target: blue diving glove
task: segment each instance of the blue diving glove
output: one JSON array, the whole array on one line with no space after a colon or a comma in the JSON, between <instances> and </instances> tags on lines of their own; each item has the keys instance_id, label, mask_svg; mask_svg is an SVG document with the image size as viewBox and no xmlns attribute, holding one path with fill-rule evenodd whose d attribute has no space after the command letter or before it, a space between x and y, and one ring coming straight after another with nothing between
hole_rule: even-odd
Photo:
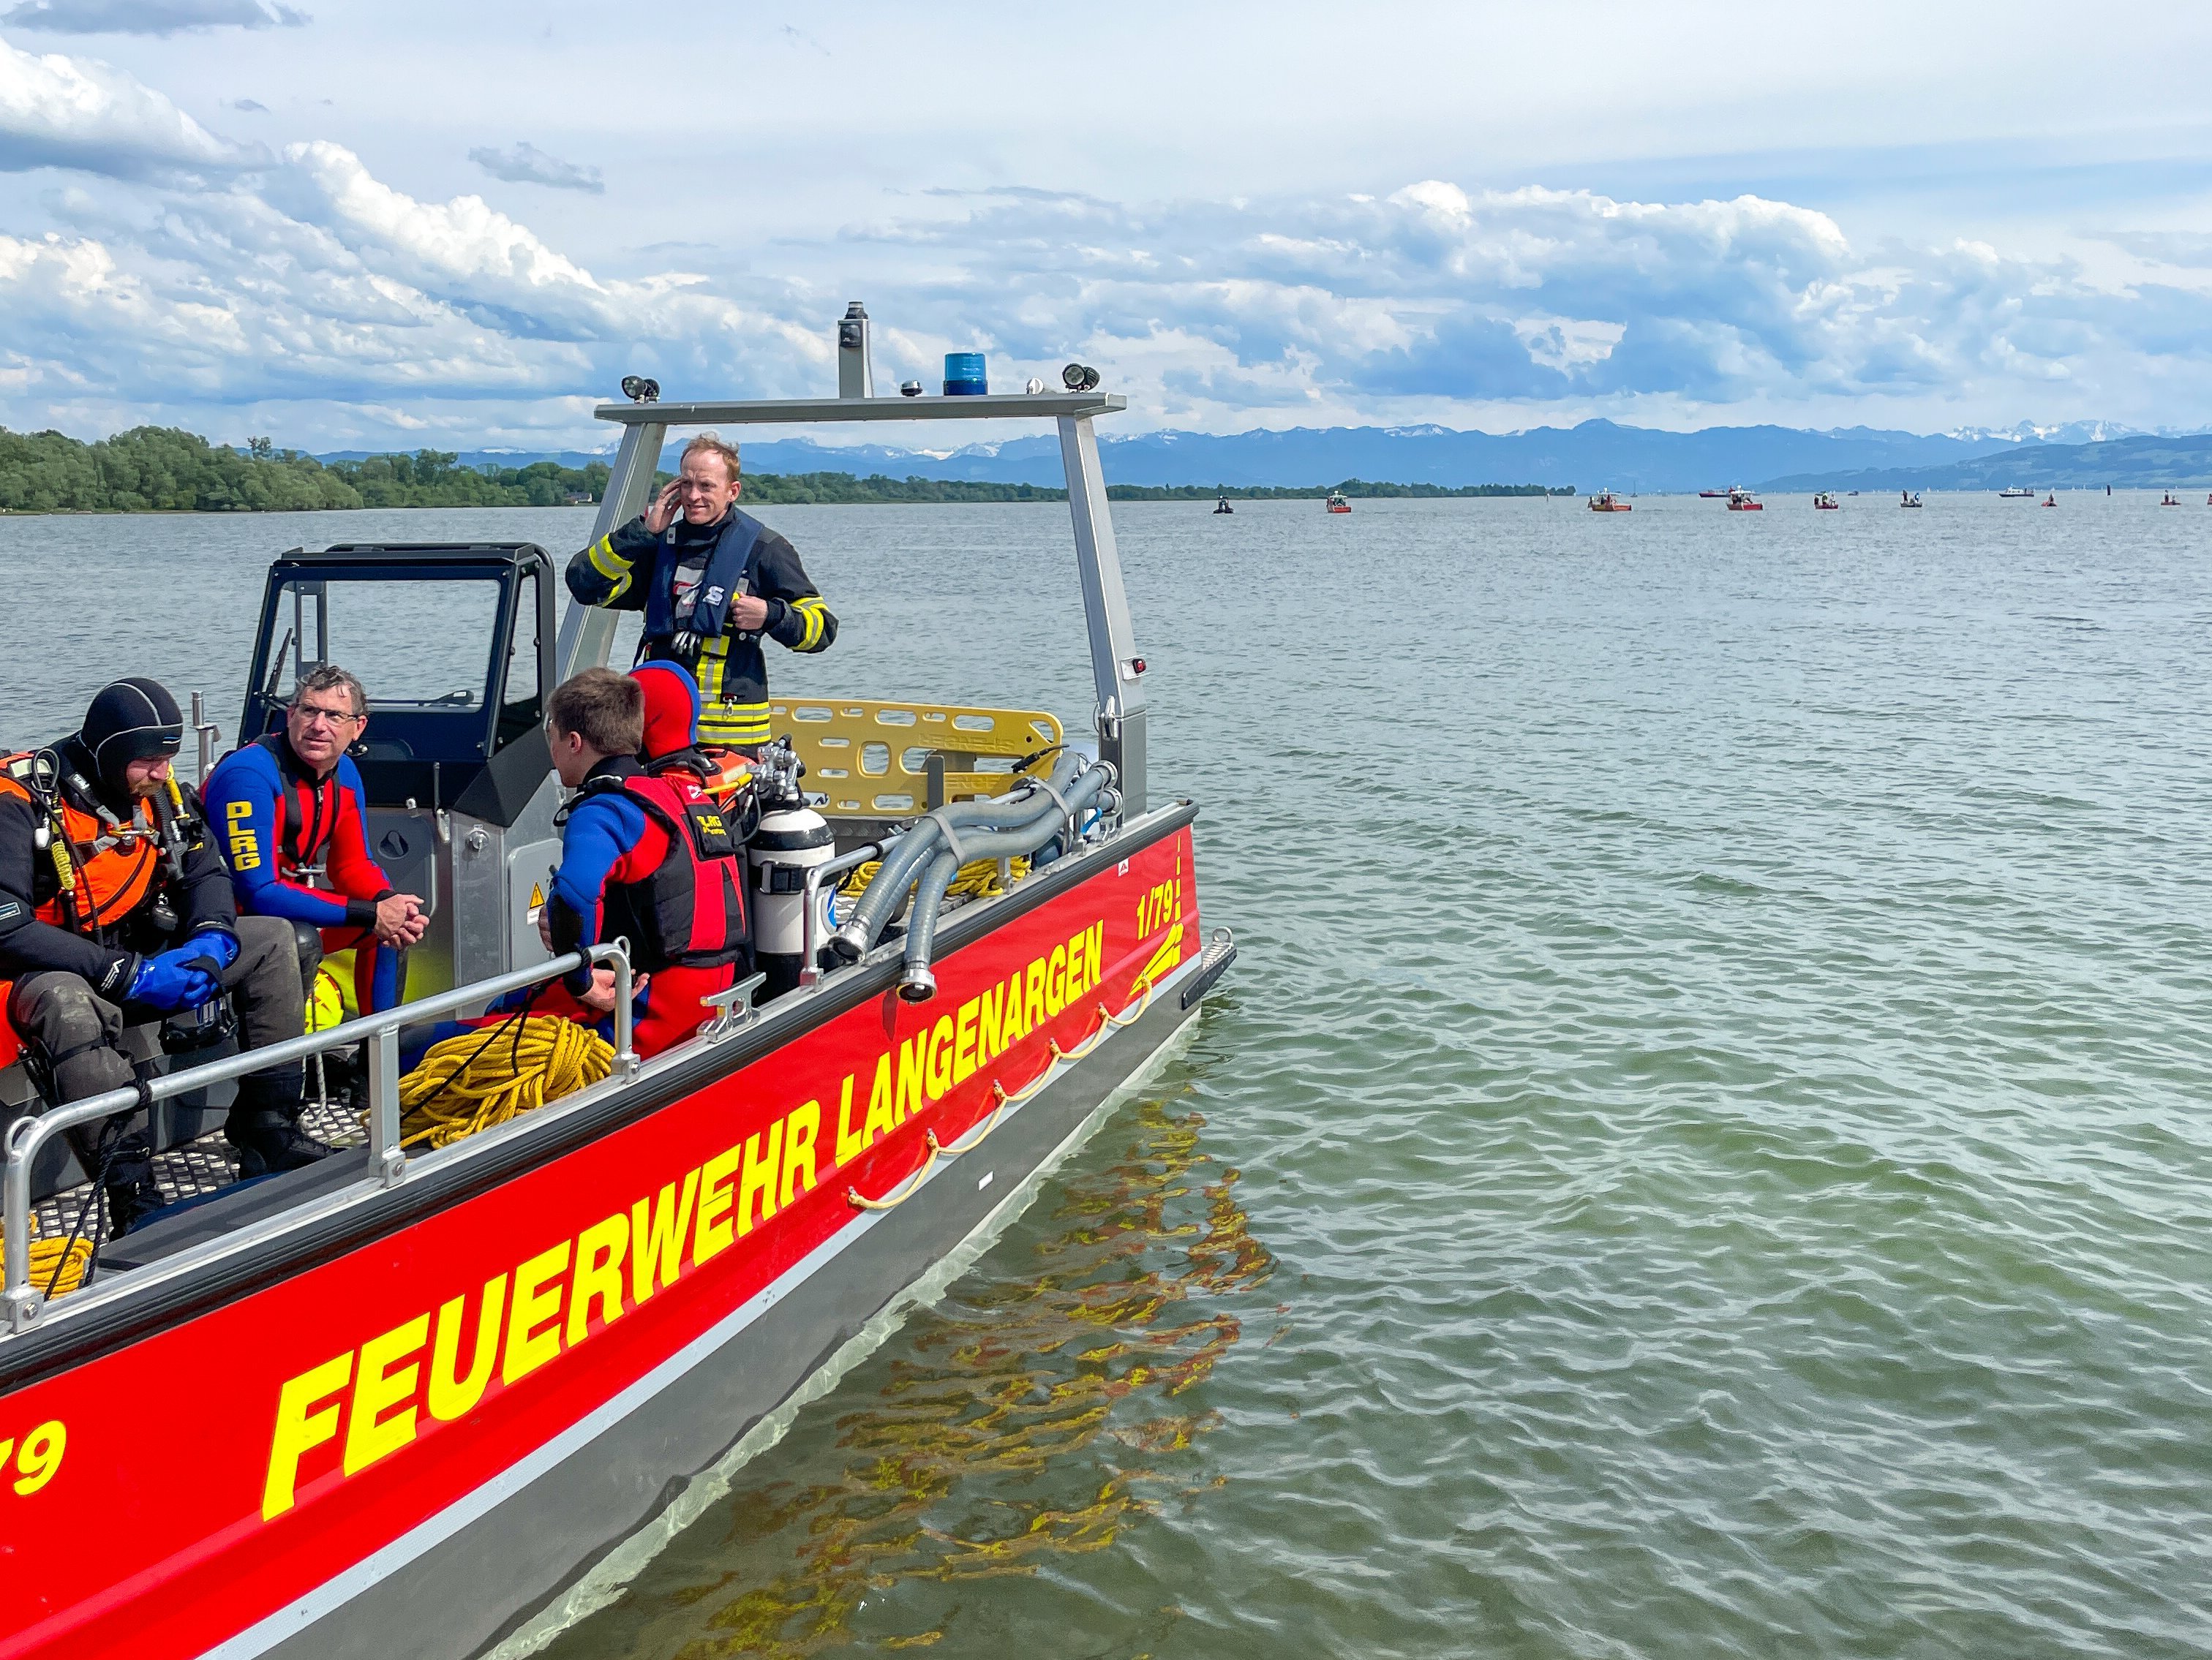
<instances>
[{"instance_id":1,"label":"blue diving glove","mask_svg":"<svg viewBox=\"0 0 2212 1660\"><path fill-rule=\"evenodd\" d=\"M235 935L224 929L210 926L195 932L181 949L191 955L211 960L216 974L228 968L238 960L240 948Z\"/></svg>"},{"instance_id":2,"label":"blue diving glove","mask_svg":"<svg viewBox=\"0 0 2212 1660\"><path fill-rule=\"evenodd\" d=\"M188 944L144 960L126 993L126 998L170 1014L198 1007L215 996L220 988L215 977L203 965L210 959L197 945Z\"/></svg>"}]
</instances>

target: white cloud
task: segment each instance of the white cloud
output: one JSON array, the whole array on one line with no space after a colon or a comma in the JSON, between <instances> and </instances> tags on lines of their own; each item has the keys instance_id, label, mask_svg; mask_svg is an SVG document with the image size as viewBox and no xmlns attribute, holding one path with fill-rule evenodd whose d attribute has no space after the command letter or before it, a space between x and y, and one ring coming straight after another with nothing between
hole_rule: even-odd
<instances>
[{"instance_id":1,"label":"white cloud","mask_svg":"<svg viewBox=\"0 0 2212 1660\"><path fill-rule=\"evenodd\" d=\"M24 0L0 17L0 24L52 33L135 34L159 36L225 27L256 29L277 27L301 27L313 21L307 14L292 7L256 0Z\"/></svg>"},{"instance_id":2,"label":"white cloud","mask_svg":"<svg viewBox=\"0 0 2212 1660\"><path fill-rule=\"evenodd\" d=\"M210 133L161 94L127 74L101 63L57 54L33 56L0 40L0 172L56 167L130 179L177 173L228 173L266 158L259 148L241 146Z\"/></svg>"},{"instance_id":3,"label":"white cloud","mask_svg":"<svg viewBox=\"0 0 2212 1660\"><path fill-rule=\"evenodd\" d=\"M485 433L567 442L590 426L588 406L632 368L656 374L672 391L742 389L761 397L807 389L828 373L830 342L673 274L605 282L475 197L427 204L382 184L341 146L295 145L254 185L167 193L149 221L102 215L98 233L0 239L0 424L94 431L161 418L222 433L252 424L308 443L374 430L477 442Z\"/></svg>"},{"instance_id":4,"label":"white cloud","mask_svg":"<svg viewBox=\"0 0 2212 1660\"><path fill-rule=\"evenodd\" d=\"M134 182L49 196L53 233L0 237L0 422L89 431L160 417L216 432L279 431L291 442L573 443L595 437L587 408L630 370L659 378L670 396L793 396L830 385L830 327L856 294L878 319L878 381L934 378L942 352L982 347L1000 385L1089 361L1152 423L1209 429L1340 423L1524 426L1601 414L1675 425L1753 418L1922 426L2103 415L2149 425L2212 419L2205 376L2212 300L2179 282L2097 282L2066 262L2018 258L1988 240L1857 248L1830 215L1758 196L1668 203L1553 189L1482 190L1436 179L1346 196L1131 203L1032 189L902 198L900 215L831 237L775 244L775 278L747 275L738 256L693 241L592 262L471 192L433 201L399 190L347 147L318 140L270 155L208 133L155 91L104 65L0 49L0 167L68 166ZM2137 239L2143 260L2199 257L2193 238Z\"/></svg>"},{"instance_id":5,"label":"white cloud","mask_svg":"<svg viewBox=\"0 0 2212 1660\"><path fill-rule=\"evenodd\" d=\"M1274 408L1350 421L1433 420L1521 424L1601 413L1670 421L1759 415L1817 424L1856 404L1853 419L1927 419L1939 407L2001 414L2093 398L2104 405L2054 414L2129 414L2154 360L2202 357L2212 304L2177 288L2096 284L2070 264L2013 258L1984 242L1860 251L1829 215L1759 197L1674 203L1617 200L1595 192L1540 189L1480 191L1430 179L1380 196L1122 206L1087 197L1040 199L1030 191L981 197L958 219L879 224L860 234L877 256L872 296L927 261L948 274L909 287L935 335L981 340L1023 361L1054 357L1077 344L1135 399L1218 428ZM1160 350L1168 337L1192 343L1172 362Z\"/></svg>"},{"instance_id":6,"label":"white cloud","mask_svg":"<svg viewBox=\"0 0 2212 1660\"><path fill-rule=\"evenodd\" d=\"M507 151L483 146L470 149L469 159L495 178L512 183L531 183L599 195L605 191L600 169L568 162L546 153L526 142L520 142Z\"/></svg>"}]
</instances>

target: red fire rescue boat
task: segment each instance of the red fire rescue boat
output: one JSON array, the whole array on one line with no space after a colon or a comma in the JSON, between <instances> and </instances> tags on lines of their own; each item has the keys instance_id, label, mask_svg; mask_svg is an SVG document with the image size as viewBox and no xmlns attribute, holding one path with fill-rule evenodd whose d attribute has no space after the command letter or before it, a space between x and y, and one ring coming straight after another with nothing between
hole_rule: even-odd
<instances>
[{"instance_id":1,"label":"red fire rescue boat","mask_svg":"<svg viewBox=\"0 0 2212 1660\"><path fill-rule=\"evenodd\" d=\"M1235 953L1224 930L1202 933L1190 802L1146 799L1145 696L1091 422L1125 400L1083 393L601 406L623 433L595 536L640 510L671 427L892 419L1052 418L1059 429L1088 627L1096 739L1066 736L1048 712L854 699L778 701L775 722L807 766L805 806L835 836L795 863L755 853L763 954L786 959L791 988L754 1009L740 997L696 1037L643 1063L629 1050L627 960L617 944L599 950L620 980L614 1070L602 1081L443 1148L404 1147L396 1084L400 1023L461 1011L575 966L546 959L532 924L557 845L541 709L552 684L609 654L614 619L576 608L555 637L551 562L534 547L343 548L281 559L270 573L240 741L264 731L284 700L283 668L327 660L333 625L374 614L444 618L453 637L420 639L415 702L380 687L366 776L374 840L397 883L434 898L434 930L410 966L409 1005L287 1045L302 1054L365 1041L370 1072L366 1142L308 1169L226 1189L106 1245L85 1287L51 1300L28 1274L32 1212L73 1178L58 1129L143 1103L108 1098L42 1111L17 1079L6 1158L7 1328L0 1336L0 1478L9 1481L4 1656L469 1656L551 1614L554 1601L623 1570L614 1548L663 1522L685 1490L799 1391L836 1375L1027 1202L1038 1181L1170 1048ZM841 885L912 837L941 834L959 851L961 803L1044 824L1033 863L945 914L916 961L921 894L904 935L840 957L855 922ZM162 1143L204 1155L231 1079L278 1052L266 1050L159 1076L149 1108Z\"/></svg>"}]
</instances>

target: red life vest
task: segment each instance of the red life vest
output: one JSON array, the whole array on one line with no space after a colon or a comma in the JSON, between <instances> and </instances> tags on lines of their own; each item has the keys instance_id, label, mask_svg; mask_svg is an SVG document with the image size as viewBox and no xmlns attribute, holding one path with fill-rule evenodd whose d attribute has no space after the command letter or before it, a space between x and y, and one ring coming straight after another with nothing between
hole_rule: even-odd
<instances>
[{"instance_id":1,"label":"red life vest","mask_svg":"<svg viewBox=\"0 0 2212 1660\"><path fill-rule=\"evenodd\" d=\"M724 807L703 791L696 774L678 768L662 774L640 773L600 781L598 788L621 788L667 834L670 849L658 868L641 881L607 884L608 937L614 936L617 916L637 952L634 966L647 972L671 966L714 967L740 961L750 951L741 843Z\"/></svg>"},{"instance_id":2,"label":"red life vest","mask_svg":"<svg viewBox=\"0 0 2212 1660\"><path fill-rule=\"evenodd\" d=\"M337 829L344 793L336 769L319 779L295 763L288 765L289 742L280 731L256 740L275 760L280 784L274 829L275 852L279 876L294 880L310 871L325 873L330 845Z\"/></svg>"}]
</instances>

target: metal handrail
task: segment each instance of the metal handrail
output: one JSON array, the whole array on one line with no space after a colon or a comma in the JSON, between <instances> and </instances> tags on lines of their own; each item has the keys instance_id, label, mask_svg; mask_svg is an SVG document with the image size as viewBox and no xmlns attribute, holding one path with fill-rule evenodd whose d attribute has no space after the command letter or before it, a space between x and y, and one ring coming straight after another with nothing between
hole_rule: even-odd
<instances>
[{"instance_id":1,"label":"metal handrail","mask_svg":"<svg viewBox=\"0 0 2212 1660\"><path fill-rule=\"evenodd\" d=\"M820 979L817 955L821 944L815 933L817 901L821 888L830 878L846 874L872 858L880 858L884 850L884 842L872 840L821 864L806 868L802 879L802 958L799 982L801 988L814 986Z\"/></svg>"},{"instance_id":2,"label":"metal handrail","mask_svg":"<svg viewBox=\"0 0 2212 1660\"><path fill-rule=\"evenodd\" d=\"M5 1331L21 1332L36 1324L46 1300L29 1282L30 1184L33 1161L48 1140L66 1130L296 1059L367 1040L372 1148L383 1185L394 1187L405 1177L406 1156L400 1144L398 1035L401 1027L471 1007L592 964L610 964L616 976L614 1078L626 1079L639 1069L632 1031L633 977L626 943L619 939L343 1023L336 1027L148 1081L144 1087L121 1087L16 1121L6 1135L4 1186L0 1186L0 1203L4 1203Z\"/></svg>"}]
</instances>

